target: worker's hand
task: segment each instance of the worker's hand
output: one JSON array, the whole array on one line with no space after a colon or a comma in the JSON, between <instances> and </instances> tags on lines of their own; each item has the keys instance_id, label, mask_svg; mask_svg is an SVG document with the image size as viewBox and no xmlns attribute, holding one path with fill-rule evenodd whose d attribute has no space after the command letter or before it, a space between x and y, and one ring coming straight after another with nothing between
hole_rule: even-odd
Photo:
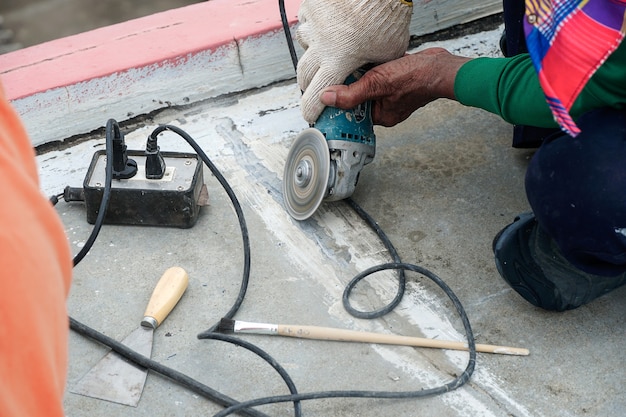
<instances>
[{"instance_id":1,"label":"worker's hand","mask_svg":"<svg viewBox=\"0 0 626 417\"><path fill-rule=\"evenodd\" d=\"M407 50L409 38L409 26L412 10L412 1L408 0L304 0L299 10L299 18L300 24L296 32L296 39L305 50L297 65L297 80L300 88L303 92L301 108L304 119L313 124L318 118L324 107L319 98L321 90L330 85L343 83L350 73L367 64L379 64L402 56Z\"/></svg>"},{"instance_id":2,"label":"worker's hand","mask_svg":"<svg viewBox=\"0 0 626 417\"><path fill-rule=\"evenodd\" d=\"M414 111L439 98L455 99L454 90L454 82L459 69L469 58L456 56L441 48L430 48L380 65L367 72L357 81L349 85L336 85L326 88L320 95L321 102L325 105L346 109L355 108L358 104L368 101L372 101L372 122L376 124L389 127L397 124L408 118Z\"/></svg>"}]
</instances>

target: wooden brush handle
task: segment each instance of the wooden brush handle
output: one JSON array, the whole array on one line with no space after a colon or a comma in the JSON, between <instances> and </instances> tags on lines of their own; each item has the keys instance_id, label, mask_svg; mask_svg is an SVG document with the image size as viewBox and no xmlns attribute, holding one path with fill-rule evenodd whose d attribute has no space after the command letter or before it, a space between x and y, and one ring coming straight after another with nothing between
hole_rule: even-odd
<instances>
[{"instance_id":1,"label":"wooden brush handle","mask_svg":"<svg viewBox=\"0 0 626 417\"><path fill-rule=\"evenodd\" d=\"M309 339L351 342L357 342L398 345L420 347L436 348L469 351L468 347L466 343L462 342L450 341L376 333L312 326L288 325L278 325L278 334L284 336ZM476 344L476 351L479 352L526 356L530 354L528 349L511 347L480 344Z\"/></svg>"},{"instance_id":2,"label":"wooden brush handle","mask_svg":"<svg viewBox=\"0 0 626 417\"><path fill-rule=\"evenodd\" d=\"M188 285L188 274L182 267L171 267L165 271L154 289L144 314L144 318L141 323L143 327L150 327L156 329L173 309L182 296Z\"/></svg>"}]
</instances>

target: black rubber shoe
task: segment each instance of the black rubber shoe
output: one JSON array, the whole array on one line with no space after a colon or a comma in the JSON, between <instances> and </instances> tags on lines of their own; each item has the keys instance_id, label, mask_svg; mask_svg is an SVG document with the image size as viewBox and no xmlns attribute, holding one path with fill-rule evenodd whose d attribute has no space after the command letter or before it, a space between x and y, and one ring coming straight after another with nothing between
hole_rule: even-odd
<instances>
[{"instance_id":1,"label":"black rubber shoe","mask_svg":"<svg viewBox=\"0 0 626 417\"><path fill-rule=\"evenodd\" d=\"M538 226L533 213L525 213L516 217L515 221L506 227L494 238L493 247L496 265L499 273L508 284L525 299L534 305L547 310L560 311L573 309L585 304L606 293L626 283L626 272L612 277L600 276L586 273L575 267L563 257L553 241Z\"/></svg>"}]
</instances>

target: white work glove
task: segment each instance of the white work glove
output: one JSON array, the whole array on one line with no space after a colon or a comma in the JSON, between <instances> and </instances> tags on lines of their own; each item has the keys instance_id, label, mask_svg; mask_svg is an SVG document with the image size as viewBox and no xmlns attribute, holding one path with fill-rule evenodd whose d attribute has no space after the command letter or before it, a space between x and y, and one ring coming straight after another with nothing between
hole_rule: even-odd
<instances>
[{"instance_id":1,"label":"white work glove","mask_svg":"<svg viewBox=\"0 0 626 417\"><path fill-rule=\"evenodd\" d=\"M412 11L412 1L408 0L303 0L299 10L299 26L296 32L296 39L305 50L297 65L297 79L300 89L304 92L301 101L301 109L304 119L310 123L314 123L322 112L324 106L319 99L321 91L329 85L342 84L353 71L367 64L379 64L404 56L408 47L409 37L409 27Z\"/></svg>"}]
</instances>

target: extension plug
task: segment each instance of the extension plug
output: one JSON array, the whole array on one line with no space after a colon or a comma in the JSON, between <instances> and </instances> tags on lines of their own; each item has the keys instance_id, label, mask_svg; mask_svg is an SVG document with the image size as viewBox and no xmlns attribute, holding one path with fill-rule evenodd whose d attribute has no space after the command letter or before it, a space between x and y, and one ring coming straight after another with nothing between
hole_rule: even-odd
<instances>
[{"instance_id":1,"label":"extension plug","mask_svg":"<svg viewBox=\"0 0 626 417\"><path fill-rule=\"evenodd\" d=\"M192 227L198 218L200 207L208 203L208 195L203 178L203 163L195 153L160 152L165 163L165 171L160 179L146 179L146 153L142 151L123 150L135 161L137 166L136 174L128 179L112 179L111 194L104 222L110 224L131 225L164 226L186 228ZM86 206L88 223L95 224L102 199L106 180L106 151L99 151L94 154L83 184L83 196Z\"/></svg>"}]
</instances>

